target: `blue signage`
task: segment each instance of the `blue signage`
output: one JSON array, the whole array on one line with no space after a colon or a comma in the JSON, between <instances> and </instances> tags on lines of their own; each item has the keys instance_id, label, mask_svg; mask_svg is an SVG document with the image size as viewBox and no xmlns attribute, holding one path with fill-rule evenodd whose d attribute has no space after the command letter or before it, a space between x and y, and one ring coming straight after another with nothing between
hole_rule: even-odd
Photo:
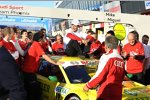
<instances>
[{"instance_id":1,"label":"blue signage","mask_svg":"<svg viewBox=\"0 0 150 100\"><path fill-rule=\"evenodd\" d=\"M46 20L42 19L42 20L39 18L30 18L22 17L18 17L4 16L0 16L0 21L3 22L18 22L25 23L23 22L28 23L41 23Z\"/></svg>"},{"instance_id":2,"label":"blue signage","mask_svg":"<svg viewBox=\"0 0 150 100\"><path fill-rule=\"evenodd\" d=\"M145 1L145 9L150 9L150 1Z\"/></svg>"},{"instance_id":3,"label":"blue signage","mask_svg":"<svg viewBox=\"0 0 150 100\"><path fill-rule=\"evenodd\" d=\"M40 30L40 26L42 28L46 28L47 32L51 30L50 25L50 19L45 18L41 18L29 17L23 17L9 16L0 16L0 20L1 24L0 25L4 25L9 26L11 25L12 27L12 25L17 27L20 28L25 28L32 29L32 26L34 26L34 29L39 30Z\"/></svg>"}]
</instances>

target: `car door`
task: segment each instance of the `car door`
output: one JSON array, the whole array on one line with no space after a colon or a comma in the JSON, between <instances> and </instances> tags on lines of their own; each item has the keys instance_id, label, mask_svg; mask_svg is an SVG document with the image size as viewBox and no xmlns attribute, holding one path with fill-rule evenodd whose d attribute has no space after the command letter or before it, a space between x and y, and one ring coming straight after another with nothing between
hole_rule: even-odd
<instances>
[{"instance_id":1,"label":"car door","mask_svg":"<svg viewBox=\"0 0 150 100\"><path fill-rule=\"evenodd\" d=\"M59 66L52 68L53 75L51 76L49 76L49 78L51 85L51 90L50 88L52 97L55 97L51 100L63 100L63 96L61 94L65 93L64 92L63 90L65 85L66 85L66 81L64 77L64 74L62 72L63 68L60 67L62 66Z\"/></svg>"}]
</instances>

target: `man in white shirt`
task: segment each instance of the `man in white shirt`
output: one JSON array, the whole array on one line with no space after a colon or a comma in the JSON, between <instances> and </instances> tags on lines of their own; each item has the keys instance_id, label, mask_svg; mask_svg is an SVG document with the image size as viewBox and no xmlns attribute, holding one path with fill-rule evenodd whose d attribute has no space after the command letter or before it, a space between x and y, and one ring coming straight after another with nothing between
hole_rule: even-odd
<instances>
[{"instance_id":1,"label":"man in white shirt","mask_svg":"<svg viewBox=\"0 0 150 100\"><path fill-rule=\"evenodd\" d=\"M92 37L88 37L88 35L81 32L80 32L79 28L80 26L80 22L78 20L74 19L71 23L72 24L71 27L67 33L66 31L66 34L64 38L65 51L68 56L71 56L84 55L84 46L88 46L87 44L89 40L87 40L91 38Z\"/></svg>"}]
</instances>

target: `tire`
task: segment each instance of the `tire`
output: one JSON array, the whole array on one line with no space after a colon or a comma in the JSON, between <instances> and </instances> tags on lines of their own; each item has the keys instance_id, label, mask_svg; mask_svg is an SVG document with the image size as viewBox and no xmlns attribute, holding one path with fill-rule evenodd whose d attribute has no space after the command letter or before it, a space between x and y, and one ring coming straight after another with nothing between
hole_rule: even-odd
<instances>
[{"instance_id":1,"label":"tire","mask_svg":"<svg viewBox=\"0 0 150 100\"><path fill-rule=\"evenodd\" d=\"M69 96L67 100L82 100L76 95L72 95L70 96Z\"/></svg>"}]
</instances>

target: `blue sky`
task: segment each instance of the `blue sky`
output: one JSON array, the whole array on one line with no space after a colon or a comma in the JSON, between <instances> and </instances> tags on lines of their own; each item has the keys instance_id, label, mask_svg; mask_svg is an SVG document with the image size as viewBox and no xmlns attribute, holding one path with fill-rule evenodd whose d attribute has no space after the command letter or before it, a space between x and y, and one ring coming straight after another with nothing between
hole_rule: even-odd
<instances>
[{"instance_id":1,"label":"blue sky","mask_svg":"<svg viewBox=\"0 0 150 100\"><path fill-rule=\"evenodd\" d=\"M0 4L6 4L10 5L8 4L13 5L20 5L29 6L33 6L46 7L54 8L55 4L56 1L0 1Z\"/></svg>"}]
</instances>

